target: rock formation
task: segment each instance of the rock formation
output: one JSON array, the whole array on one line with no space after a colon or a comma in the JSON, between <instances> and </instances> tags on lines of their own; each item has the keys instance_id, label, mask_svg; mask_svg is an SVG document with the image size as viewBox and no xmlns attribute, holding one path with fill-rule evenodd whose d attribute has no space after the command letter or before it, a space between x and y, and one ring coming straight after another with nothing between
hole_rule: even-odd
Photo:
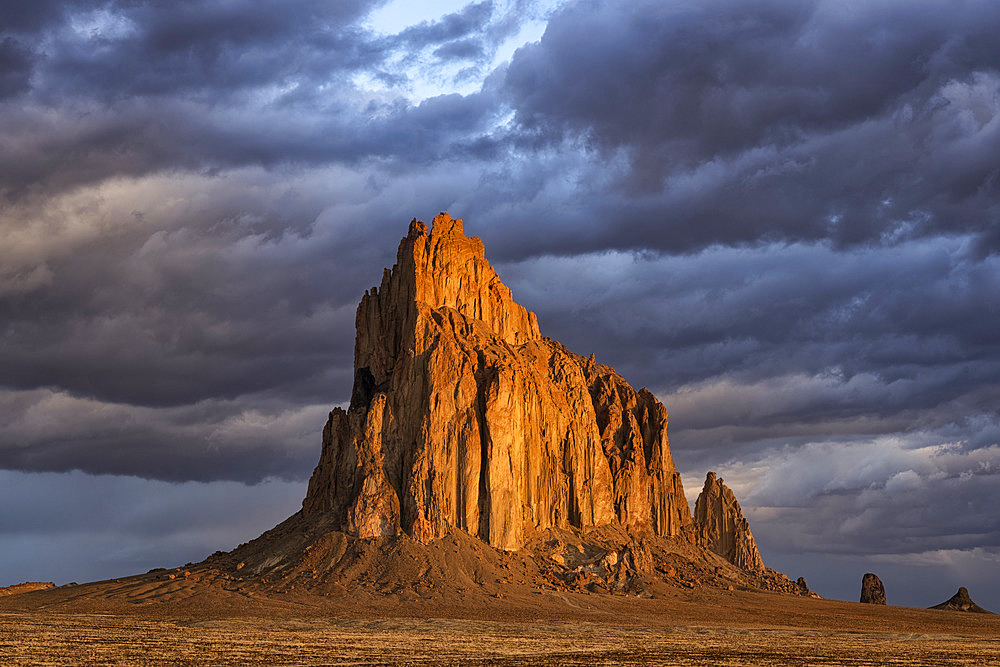
<instances>
[{"instance_id":1,"label":"rock formation","mask_svg":"<svg viewBox=\"0 0 1000 667\"><path fill-rule=\"evenodd\" d=\"M863 576L860 600L861 603L887 605L886 597L883 584L877 575L873 573L867 573Z\"/></svg>"},{"instance_id":2,"label":"rock formation","mask_svg":"<svg viewBox=\"0 0 1000 667\"><path fill-rule=\"evenodd\" d=\"M968 591L965 587L960 587L955 595L945 602L929 607L933 609L950 610L977 613L992 613L973 602L970 597Z\"/></svg>"},{"instance_id":3,"label":"rock formation","mask_svg":"<svg viewBox=\"0 0 1000 667\"><path fill-rule=\"evenodd\" d=\"M667 441L667 411L648 390L635 391L614 370L540 335L535 315L517 303L486 260L481 240L464 235L462 221L442 213L434 219L432 231L415 219L399 245L396 264L385 271L380 286L366 292L357 310L353 393L348 410L334 409L324 430L322 452L303 503L303 516L328 515L342 531L364 538L392 535L402 531L425 543L460 528L495 547L511 550L521 547L535 530L617 523L634 532L676 537L690 530L691 516ZM733 543L734 553L751 567L761 567L749 530L735 534L721 513L718 545ZM746 527L730 491L725 504Z\"/></svg>"},{"instance_id":4,"label":"rock formation","mask_svg":"<svg viewBox=\"0 0 1000 667\"><path fill-rule=\"evenodd\" d=\"M714 472L708 472L703 489L696 501L694 516L694 521L697 543L723 557L738 567L751 572L762 572L765 568L747 521L743 516L738 502L732 492Z\"/></svg>"},{"instance_id":5,"label":"rock formation","mask_svg":"<svg viewBox=\"0 0 1000 667\"><path fill-rule=\"evenodd\" d=\"M51 588L56 585L52 582L26 582L4 587L0 587L0 597L2 597Z\"/></svg>"}]
</instances>

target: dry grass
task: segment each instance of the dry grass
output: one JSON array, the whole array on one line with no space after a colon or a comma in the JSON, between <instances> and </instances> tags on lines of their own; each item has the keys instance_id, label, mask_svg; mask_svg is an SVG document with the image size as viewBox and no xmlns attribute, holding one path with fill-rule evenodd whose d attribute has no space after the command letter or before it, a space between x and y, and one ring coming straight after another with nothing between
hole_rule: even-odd
<instances>
[{"instance_id":1,"label":"dry grass","mask_svg":"<svg viewBox=\"0 0 1000 667\"><path fill-rule=\"evenodd\" d=\"M7 664L69 665L84 664L383 664L677 664L782 665L787 664L838 665L939 665L996 664L1000 661L1000 643L995 637L843 631L683 626L661 628L590 623L511 623L446 619L332 619L310 618L258 619L138 619L116 614L63 614L28 612L0 614L0 662Z\"/></svg>"}]
</instances>

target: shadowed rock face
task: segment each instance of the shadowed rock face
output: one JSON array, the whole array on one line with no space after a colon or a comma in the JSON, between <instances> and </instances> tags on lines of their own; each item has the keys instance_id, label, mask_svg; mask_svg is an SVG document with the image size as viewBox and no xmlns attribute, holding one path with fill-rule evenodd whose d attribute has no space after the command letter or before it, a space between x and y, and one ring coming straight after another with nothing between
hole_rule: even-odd
<instances>
[{"instance_id":1,"label":"shadowed rock face","mask_svg":"<svg viewBox=\"0 0 1000 667\"><path fill-rule=\"evenodd\" d=\"M873 573L866 573L863 577L860 599L861 603L885 605L887 602L883 584L877 575Z\"/></svg>"},{"instance_id":2,"label":"shadowed rock face","mask_svg":"<svg viewBox=\"0 0 1000 667\"><path fill-rule=\"evenodd\" d=\"M960 587L955 595L945 602L929 607L932 609L939 609L978 613L993 613L984 609L973 602L970 597L968 591L965 587Z\"/></svg>"},{"instance_id":3,"label":"shadowed rock face","mask_svg":"<svg viewBox=\"0 0 1000 667\"><path fill-rule=\"evenodd\" d=\"M384 272L381 286L367 291L357 309L354 386L349 410L334 409L324 430L322 452L303 503L304 514L331 513L342 530L360 537L388 536L403 531L425 543L457 527L503 550L520 548L533 530L570 526L582 528L617 522L633 531L673 537L690 531L691 517L669 449L666 410L648 390L635 391L611 368L576 354L540 334L535 316L517 303L486 260L482 241L464 235L462 222L443 213L434 219L432 231L415 219L398 248L396 265Z\"/></svg>"},{"instance_id":4,"label":"shadowed rock face","mask_svg":"<svg viewBox=\"0 0 1000 667\"><path fill-rule=\"evenodd\" d=\"M703 489L696 501L694 516L694 523L698 544L716 553L742 569L753 572L764 571L764 565L746 519L742 515L741 509L732 492L714 472L708 472Z\"/></svg>"}]
</instances>

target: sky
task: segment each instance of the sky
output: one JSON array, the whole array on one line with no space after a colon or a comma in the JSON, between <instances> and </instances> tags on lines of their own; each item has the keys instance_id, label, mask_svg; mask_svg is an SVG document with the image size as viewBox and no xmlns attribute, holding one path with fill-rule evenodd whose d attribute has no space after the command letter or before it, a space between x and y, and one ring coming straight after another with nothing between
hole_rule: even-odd
<instances>
[{"instance_id":1,"label":"sky","mask_svg":"<svg viewBox=\"0 0 1000 667\"><path fill-rule=\"evenodd\" d=\"M857 600L864 572L880 574L891 603L929 607L965 586L980 605L1000 612L1000 45L1000 4L990 1L867 0L370 2L361 0L0 1L0 474L0 586L27 580L86 581L182 564L249 540L297 510L319 453L321 430L329 410L350 400L355 304L389 265L410 220L448 211L484 240L489 258L518 301L537 313L542 333L616 368L636 387L649 387L671 412L670 443L692 502L709 470L718 471L739 497L766 562L828 597Z\"/></svg>"}]
</instances>

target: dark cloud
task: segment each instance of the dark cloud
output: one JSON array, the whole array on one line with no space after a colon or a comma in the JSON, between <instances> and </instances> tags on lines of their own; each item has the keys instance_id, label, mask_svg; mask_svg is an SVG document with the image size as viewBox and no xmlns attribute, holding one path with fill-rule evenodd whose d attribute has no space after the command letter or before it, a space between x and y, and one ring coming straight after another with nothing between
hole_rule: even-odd
<instances>
[{"instance_id":1,"label":"dark cloud","mask_svg":"<svg viewBox=\"0 0 1000 667\"><path fill-rule=\"evenodd\" d=\"M34 31L63 18L71 10L83 11L95 8L101 4L101 0L69 2L62 0L39 0L31 2L23 2L19 0L2 0L0 4L0 14L4 19L2 29L15 32L27 32Z\"/></svg>"},{"instance_id":2,"label":"dark cloud","mask_svg":"<svg viewBox=\"0 0 1000 667\"><path fill-rule=\"evenodd\" d=\"M840 246L890 242L896 239L964 232L983 234L1000 224L995 156L1000 144L1000 56L991 37L1000 27L1000 8L976 3L957 13L943 6L884 3L846 8L835 3L721 1L669 7L659 3L572 3L552 19L541 42L519 49L506 73L506 90L526 140L559 148L568 139L584 141L601 163L623 161L619 179L586 203L592 215L615 221L592 236L592 245L689 251L713 243L744 244L767 240L829 240Z\"/></svg>"},{"instance_id":3,"label":"dark cloud","mask_svg":"<svg viewBox=\"0 0 1000 667\"><path fill-rule=\"evenodd\" d=\"M461 11L449 14L435 21L426 21L406 29L396 37L399 41L415 47L421 47L455 41L468 36L472 33L479 33L484 29L494 13L494 3L489 0L483 2L471 3L464 7Z\"/></svg>"},{"instance_id":4,"label":"dark cloud","mask_svg":"<svg viewBox=\"0 0 1000 667\"><path fill-rule=\"evenodd\" d=\"M16 41L13 37L0 38L0 100L25 91L29 88L29 83L33 59L29 51Z\"/></svg>"},{"instance_id":5,"label":"dark cloud","mask_svg":"<svg viewBox=\"0 0 1000 667\"><path fill-rule=\"evenodd\" d=\"M25 38L0 38L0 97L17 98L0 108L5 148L0 155L0 195L17 200L33 193L42 196L118 176L138 176L175 170L211 172L247 166L316 166L400 160L425 163L463 152L462 145L489 131L498 106L491 93L412 101L398 95L370 95L354 81L361 74L389 82L406 80L391 61L444 41L440 56L468 58L480 47L470 34L481 29L492 13L491 3L478 4L398 36L376 36L358 25L374 2L330 3L301 0L295 3L239 3L206 1L166 4L134 3L100 7L70 5L50 14Z\"/></svg>"},{"instance_id":6,"label":"dark cloud","mask_svg":"<svg viewBox=\"0 0 1000 667\"><path fill-rule=\"evenodd\" d=\"M239 402L214 398L182 406L156 408L78 398L68 393L48 390L12 391L0 391L0 402L7 416L0 425L0 468L25 471L82 471L87 473L125 475L176 482L226 480L254 483L270 477L301 481L306 478L314 465L322 428L331 405L291 404L287 397L242 395Z\"/></svg>"},{"instance_id":7,"label":"dark cloud","mask_svg":"<svg viewBox=\"0 0 1000 667\"><path fill-rule=\"evenodd\" d=\"M480 58L485 54L482 45L476 40L463 39L449 42L435 49L434 55L443 59L450 59L463 60Z\"/></svg>"},{"instance_id":8,"label":"dark cloud","mask_svg":"<svg viewBox=\"0 0 1000 667\"><path fill-rule=\"evenodd\" d=\"M384 56L384 48L354 25L374 4L365 1L329 3L306 0L291 2L219 2L207 0L197 2L131 4L92 14L81 13L63 24L52 27L54 39L39 86L40 96L73 94L105 101L118 101L138 96L186 95L215 102L236 95L259 94L261 87L315 86L325 83L341 83L345 73L376 65Z\"/></svg>"}]
</instances>

